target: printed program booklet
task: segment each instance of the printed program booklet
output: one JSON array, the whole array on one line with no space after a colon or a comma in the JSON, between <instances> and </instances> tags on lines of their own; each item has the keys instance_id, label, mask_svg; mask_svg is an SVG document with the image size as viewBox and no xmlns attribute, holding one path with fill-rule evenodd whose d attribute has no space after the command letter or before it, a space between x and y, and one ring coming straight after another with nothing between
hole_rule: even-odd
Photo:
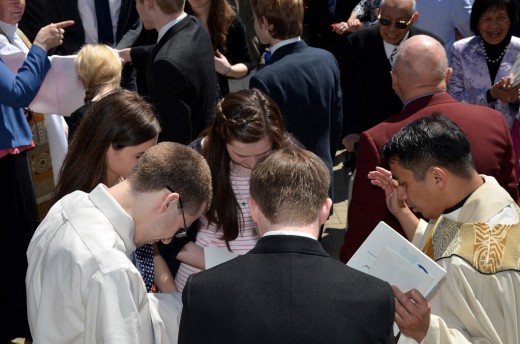
<instances>
[{"instance_id":1,"label":"printed program booklet","mask_svg":"<svg viewBox=\"0 0 520 344\"><path fill-rule=\"evenodd\" d=\"M426 299L435 288L446 273L446 271L409 241L398 233L384 222L381 221L348 262L347 265L351 267L386 281L392 285L396 285L401 291L406 292L414 288L421 292Z\"/></svg>"}]
</instances>

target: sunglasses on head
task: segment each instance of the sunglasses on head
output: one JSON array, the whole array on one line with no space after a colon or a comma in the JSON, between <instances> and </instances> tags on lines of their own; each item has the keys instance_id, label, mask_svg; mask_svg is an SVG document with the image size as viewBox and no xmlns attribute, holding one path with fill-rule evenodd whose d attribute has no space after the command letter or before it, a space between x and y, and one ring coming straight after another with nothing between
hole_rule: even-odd
<instances>
[{"instance_id":1,"label":"sunglasses on head","mask_svg":"<svg viewBox=\"0 0 520 344\"><path fill-rule=\"evenodd\" d=\"M391 20L378 16L378 18L377 18L380 24L384 26L389 26L393 23L396 28L401 29L405 29L411 24L413 17L413 15L408 22L402 21L396 21L392 22Z\"/></svg>"}]
</instances>

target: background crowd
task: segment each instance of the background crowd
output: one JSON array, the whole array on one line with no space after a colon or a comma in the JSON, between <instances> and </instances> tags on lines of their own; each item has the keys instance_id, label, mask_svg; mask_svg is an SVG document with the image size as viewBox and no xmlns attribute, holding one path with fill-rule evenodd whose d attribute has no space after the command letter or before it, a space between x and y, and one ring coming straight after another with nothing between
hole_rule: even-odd
<instances>
[{"instance_id":1,"label":"background crowd","mask_svg":"<svg viewBox=\"0 0 520 344\"><path fill-rule=\"evenodd\" d=\"M0 331L0 344L17 339L39 343L126 342L130 343L287 342L422 343L520 343L520 260L520 80L511 73L520 50L519 7L515 0L250 0L112 0L50 1L0 0L0 188L5 245L0 261L9 282L2 283L0 307L9 319ZM382 220L444 268L448 272L431 296L399 288L344 265ZM347 225L338 260L331 258L320 245L324 223L334 211L333 161L338 150L346 150L345 170L351 180ZM56 84L68 89L67 97L53 91Z\"/></svg>"}]
</instances>

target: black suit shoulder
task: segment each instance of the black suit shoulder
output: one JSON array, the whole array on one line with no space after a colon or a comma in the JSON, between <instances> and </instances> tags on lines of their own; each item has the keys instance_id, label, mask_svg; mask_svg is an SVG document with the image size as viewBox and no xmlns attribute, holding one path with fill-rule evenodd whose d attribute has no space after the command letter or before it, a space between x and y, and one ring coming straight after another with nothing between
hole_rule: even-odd
<instances>
[{"instance_id":1,"label":"black suit shoulder","mask_svg":"<svg viewBox=\"0 0 520 344\"><path fill-rule=\"evenodd\" d=\"M274 343L359 343L391 343L395 307L393 293L388 283L350 268L327 255L316 240L291 236L287 237L263 237L252 251L211 269L197 273L189 278L183 293L183 309L178 343Z\"/></svg>"}]
</instances>

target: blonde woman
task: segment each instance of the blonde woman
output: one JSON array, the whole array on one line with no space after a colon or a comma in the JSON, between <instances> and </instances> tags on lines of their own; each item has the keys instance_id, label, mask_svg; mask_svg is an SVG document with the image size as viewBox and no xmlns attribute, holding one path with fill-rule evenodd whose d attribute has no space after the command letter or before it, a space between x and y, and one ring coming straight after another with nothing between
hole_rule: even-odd
<instances>
[{"instance_id":1,"label":"blonde woman","mask_svg":"<svg viewBox=\"0 0 520 344\"><path fill-rule=\"evenodd\" d=\"M68 142L71 142L78 126L88 109L92 106L92 102L95 102L108 93L120 88L122 69L122 64L117 52L105 44L86 44L80 50L76 58L76 68L78 77L85 87L85 104L72 113L70 117L65 118L69 128Z\"/></svg>"}]
</instances>

